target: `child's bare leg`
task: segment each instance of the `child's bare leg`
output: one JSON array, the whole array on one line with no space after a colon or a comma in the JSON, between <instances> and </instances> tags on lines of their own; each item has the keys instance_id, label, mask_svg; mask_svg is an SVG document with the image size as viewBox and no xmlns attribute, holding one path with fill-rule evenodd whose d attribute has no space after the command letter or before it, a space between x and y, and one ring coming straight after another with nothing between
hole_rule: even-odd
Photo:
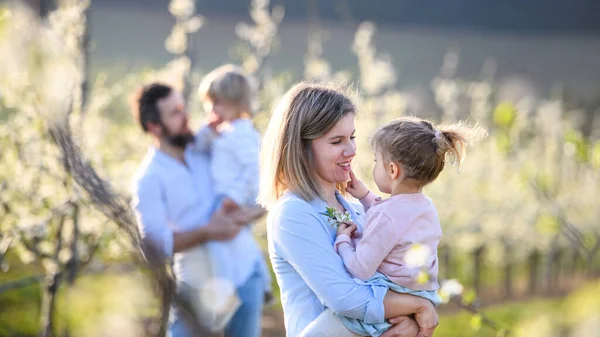
<instances>
[{"instance_id":1,"label":"child's bare leg","mask_svg":"<svg viewBox=\"0 0 600 337\"><path fill-rule=\"evenodd\" d=\"M360 336L347 329L332 310L326 309L302 331L300 337L353 337Z\"/></svg>"}]
</instances>

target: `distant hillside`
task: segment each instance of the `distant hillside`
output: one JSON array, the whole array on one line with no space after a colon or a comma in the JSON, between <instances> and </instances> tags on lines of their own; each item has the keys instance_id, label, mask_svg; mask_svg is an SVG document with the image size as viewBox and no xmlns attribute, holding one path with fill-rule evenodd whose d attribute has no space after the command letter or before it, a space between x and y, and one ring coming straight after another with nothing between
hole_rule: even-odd
<instances>
[{"instance_id":1,"label":"distant hillside","mask_svg":"<svg viewBox=\"0 0 600 337\"><path fill-rule=\"evenodd\" d=\"M437 75L446 52L451 48L460 50L460 61L455 75L461 79L480 79L482 66L490 60L497 65L496 77L499 81L516 77L525 79L544 94L561 85L565 90L596 99L600 92L600 31L597 26L600 21L589 20L590 16L600 14L594 2L583 0L564 0L560 6L556 0L545 0L548 6L535 10L533 4L542 2L538 0L522 0L522 7L517 7L514 0L476 0L482 3L491 3L493 7L470 7L472 11L461 13L458 9L469 6L474 0L444 0L453 11L447 12L433 5L441 0L389 0L387 9L376 8L384 0L325 0L308 2L304 0L285 1L286 17L279 28L277 45L269 59L269 66L276 72L288 72L297 79L302 77L310 27L306 5L311 3L319 5L318 14L327 37L323 47L323 56L330 61L333 70L349 70L355 74L358 70L356 57L351 49L358 21L379 13L380 19L375 19L378 29L374 41L380 54L389 54L398 73L397 86L405 90L428 90L432 78ZM91 33L94 44L91 63L94 70L108 70L115 74L151 66L160 66L172 58L163 46L175 20L166 10L170 0L92 0L91 15ZM201 73L227 62L238 62L231 53L238 40L235 33L235 25L240 21L249 21L247 10L250 0L198 0L198 10L206 19L206 23L194 37L196 67ZM519 14L512 15L515 23L510 27L494 26L486 19L493 15L491 8L512 5ZM447 26L424 25L425 22L450 20L452 13L470 20L450 22ZM421 26L397 23L400 17L410 17L416 23L419 13L427 17ZM477 19L486 23L489 29L480 29L466 24ZM354 6L337 12L330 5L343 3L347 1ZM552 20L561 5L564 19ZM531 11L536 16L524 21ZM522 23L532 23L519 31ZM510 16L496 15L499 20ZM551 24L552 29L540 29ZM353 24L339 24L351 20ZM357 9L368 4L363 11ZM400 11L401 4L406 8Z\"/></svg>"},{"instance_id":2,"label":"distant hillside","mask_svg":"<svg viewBox=\"0 0 600 337\"><path fill-rule=\"evenodd\" d=\"M519 31L542 33L575 33L600 34L600 0L594 0L319 0L272 0L270 4L284 4L287 18L307 18L311 6L311 13L317 12L320 19L331 20L371 20L381 23L390 23L418 27L445 27L514 32ZM198 11L202 13L247 15L250 0L197 0ZM122 6L135 6L154 7L158 10L164 10L169 0L96 0L92 2L112 3Z\"/></svg>"}]
</instances>

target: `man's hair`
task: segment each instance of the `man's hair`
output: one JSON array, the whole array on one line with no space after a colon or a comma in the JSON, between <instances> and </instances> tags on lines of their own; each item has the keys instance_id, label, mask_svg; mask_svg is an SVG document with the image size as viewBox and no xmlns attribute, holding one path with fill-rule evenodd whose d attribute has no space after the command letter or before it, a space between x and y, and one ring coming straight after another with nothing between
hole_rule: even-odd
<instances>
[{"instance_id":1,"label":"man's hair","mask_svg":"<svg viewBox=\"0 0 600 337\"><path fill-rule=\"evenodd\" d=\"M144 132L148 132L148 123L153 122L151 123L161 124L160 112L157 105L158 101L169 96L173 90L170 86L160 83L151 83L140 88L135 94L132 101L132 112L135 118L140 124Z\"/></svg>"}]
</instances>

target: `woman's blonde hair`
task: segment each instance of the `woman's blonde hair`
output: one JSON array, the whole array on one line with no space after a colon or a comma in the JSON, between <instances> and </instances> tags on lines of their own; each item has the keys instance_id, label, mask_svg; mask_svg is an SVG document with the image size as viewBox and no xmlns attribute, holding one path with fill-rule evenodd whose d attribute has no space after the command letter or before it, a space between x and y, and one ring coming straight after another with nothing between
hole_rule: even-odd
<instances>
[{"instance_id":1,"label":"woman's blonde hair","mask_svg":"<svg viewBox=\"0 0 600 337\"><path fill-rule=\"evenodd\" d=\"M377 131L372 139L373 148L382 154L385 163L394 162L400 164L405 171L404 180L414 180L416 185L422 187L434 181L443 169L447 159L456 163L458 168L465 155L465 147L478 141L488 134L485 130L476 126L470 126L460 123L435 127L431 122L414 117L401 117L389 123Z\"/></svg>"},{"instance_id":2,"label":"woman's blonde hair","mask_svg":"<svg viewBox=\"0 0 600 337\"><path fill-rule=\"evenodd\" d=\"M248 113L251 117L254 113L254 108L255 86L250 76L245 73L241 68L231 64L227 64L219 67L207 74L200 83L198 91L200 99L204 101L208 100L213 102L218 101L223 101L234 104L242 108L243 112Z\"/></svg>"},{"instance_id":3,"label":"woman's blonde hair","mask_svg":"<svg viewBox=\"0 0 600 337\"><path fill-rule=\"evenodd\" d=\"M356 111L355 106L349 97L334 87L320 84L302 82L294 86L283 96L274 109L261 145L260 176L260 186L258 202L267 208L277 201L285 190L289 190L308 202L316 198L325 199L325 194L318 182L311 141L329 132L339 120L350 113L354 115ZM339 191L344 191L346 182L337 185Z\"/></svg>"}]
</instances>

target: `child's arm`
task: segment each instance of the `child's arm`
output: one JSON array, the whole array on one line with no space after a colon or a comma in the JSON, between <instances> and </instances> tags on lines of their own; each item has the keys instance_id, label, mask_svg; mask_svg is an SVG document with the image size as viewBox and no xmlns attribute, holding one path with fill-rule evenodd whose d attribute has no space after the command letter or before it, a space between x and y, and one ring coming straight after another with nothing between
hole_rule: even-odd
<instances>
[{"instance_id":1,"label":"child's arm","mask_svg":"<svg viewBox=\"0 0 600 337\"><path fill-rule=\"evenodd\" d=\"M362 280L367 280L373 277L379 266L397 243L405 230L383 213L378 213L374 217L370 218L370 222L365 225L365 229L362 237L354 250L350 240L350 236L346 233L339 235L336 239L334 246L344 263L349 272L354 276Z\"/></svg>"},{"instance_id":2,"label":"child's arm","mask_svg":"<svg viewBox=\"0 0 600 337\"><path fill-rule=\"evenodd\" d=\"M365 184L361 181L357 179L352 170L350 172L350 183L349 181L345 190L355 198L360 201L364 208L365 212L369 209L371 205L374 201L379 199L375 194L368 190Z\"/></svg>"},{"instance_id":3,"label":"child's arm","mask_svg":"<svg viewBox=\"0 0 600 337\"><path fill-rule=\"evenodd\" d=\"M218 132L208 124L204 124L200 129L196 135L194 139L194 143L192 148L197 151L204 152L209 152L211 148L212 143L214 139L218 137Z\"/></svg>"}]
</instances>

